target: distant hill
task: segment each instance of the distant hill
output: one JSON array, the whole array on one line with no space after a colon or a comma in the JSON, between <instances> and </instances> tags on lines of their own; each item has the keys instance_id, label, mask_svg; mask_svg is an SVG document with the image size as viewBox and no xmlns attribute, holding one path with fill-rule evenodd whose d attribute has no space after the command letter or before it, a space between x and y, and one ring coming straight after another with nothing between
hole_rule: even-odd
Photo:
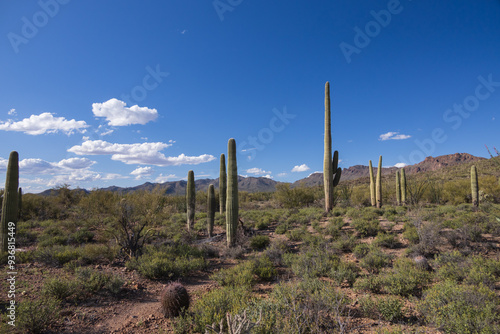
<instances>
[{"instance_id":1,"label":"distant hill","mask_svg":"<svg viewBox=\"0 0 500 334\"><path fill-rule=\"evenodd\" d=\"M413 174L438 171L473 162L488 160L482 157L478 157L465 153L456 153L434 157L429 157L417 164L404 167L408 174ZM180 195L185 194L187 182L183 180L160 183L153 183L149 182L133 187L121 187L113 186L101 189L104 190L125 193L136 191L150 191L157 188L165 192L165 194ZM280 182L264 177L246 177L238 176L238 182L239 190L250 192L270 192L275 191L276 187ZM360 165L357 165L342 169L342 176L341 181L355 180L369 176L369 170L368 166ZM292 183L291 186L295 187L300 185L308 187L318 186L323 184L323 172L313 173L305 178ZM209 185L213 183L217 190L219 183L219 178L215 179L196 179L195 185L197 191L206 191ZM382 175L393 174L398 168L394 167L382 168ZM54 195L58 192L52 188L41 193L41 195ZM374 173L377 173L377 167L374 167Z\"/></svg>"}]
</instances>

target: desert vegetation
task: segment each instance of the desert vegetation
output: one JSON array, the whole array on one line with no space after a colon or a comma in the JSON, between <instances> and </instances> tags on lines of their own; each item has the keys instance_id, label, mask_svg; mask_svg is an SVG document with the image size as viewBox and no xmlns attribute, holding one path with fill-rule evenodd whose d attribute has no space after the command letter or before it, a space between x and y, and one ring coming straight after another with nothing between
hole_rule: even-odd
<instances>
[{"instance_id":1,"label":"desert vegetation","mask_svg":"<svg viewBox=\"0 0 500 334\"><path fill-rule=\"evenodd\" d=\"M89 192L61 185L49 196L22 193L18 188L17 152L11 155L2 205L2 244L1 263L7 267L16 264L16 332L25 333L320 333L499 333L500 247L500 190L498 157L423 173L406 174L404 170L382 176L380 155L376 179L370 164L370 176L342 182L337 152L332 154L330 127L329 84L325 90L325 186L310 187L280 184L274 193L248 193L239 191L235 139L229 139L226 172L225 155L221 155L220 187L196 192L194 171L189 172L185 196L167 195L159 190L122 193L96 189ZM9 324L9 301L3 294L0 300L3 331L13 332ZM8 245L9 233L15 235L16 249L14 261ZM8 291L9 281L4 277L1 284Z\"/></svg>"}]
</instances>

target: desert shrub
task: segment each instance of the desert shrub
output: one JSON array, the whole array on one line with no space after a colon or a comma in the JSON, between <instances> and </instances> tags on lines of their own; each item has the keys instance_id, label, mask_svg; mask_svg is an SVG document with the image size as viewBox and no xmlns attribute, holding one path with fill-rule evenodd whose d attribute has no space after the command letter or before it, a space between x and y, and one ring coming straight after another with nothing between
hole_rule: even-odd
<instances>
[{"instance_id":1,"label":"desert shrub","mask_svg":"<svg viewBox=\"0 0 500 334\"><path fill-rule=\"evenodd\" d=\"M360 262L360 266L366 270L371 273L379 273L380 269L389 265L391 261L391 256L384 253L378 248L374 247L371 247L370 251L362 258Z\"/></svg>"},{"instance_id":2,"label":"desert shrub","mask_svg":"<svg viewBox=\"0 0 500 334\"><path fill-rule=\"evenodd\" d=\"M284 262L286 266L290 267L293 273L298 276L303 278L326 277L332 269L337 267L340 262L340 258L334 254L329 254L326 252L320 252L312 250L310 250L297 254L291 254L289 253L284 255Z\"/></svg>"},{"instance_id":3,"label":"desert shrub","mask_svg":"<svg viewBox=\"0 0 500 334\"><path fill-rule=\"evenodd\" d=\"M77 290L77 282L73 280L56 278L53 278L45 281L42 289L42 293L47 296L51 297L59 301L64 301L69 297L75 294Z\"/></svg>"},{"instance_id":4,"label":"desert shrub","mask_svg":"<svg viewBox=\"0 0 500 334\"><path fill-rule=\"evenodd\" d=\"M225 319L227 313L234 314L242 312L251 299L251 296L245 287L236 287L229 286L213 290L205 294L192 305L192 323L194 332L201 333L205 331L207 325L219 324L221 319Z\"/></svg>"},{"instance_id":5,"label":"desert shrub","mask_svg":"<svg viewBox=\"0 0 500 334\"><path fill-rule=\"evenodd\" d=\"M361 259L368 254L370 250L370 246L368 244L364 243L360 243L354 247L353 252L354 256L358 259Z\"/></svg>"},{"instance_id":6,"label":"desert shrub","mask_svg":"<svg viewBox=\"0 0 500 334\"><path fill-rule=\"evenodd\" d=\"M71 244L72 243L81 244L90 242L92 241L94 237L94 233L85 228L83 228L71 234L69 238Z\"/></svg>"},{"instance_id":7,"label":"desert shrub","mask_svg":"<svg viewBox=\"0 0 500 334\"><path fill-rule=\"evenodd\" d=\"M123 279L113 274L104 286L104 289L108 290L111 294L116 295L118 295L121 291L124 284L125 283Z\"/></svg>"},{"instance_id":8,"label":"desert shrub","mask_svg":"<svg viewBox=\"0 0 500 334\"><path fill-rule=\"evenodd\" d=\"M369 276L357 279L353 285L354 289L360 291L364 291L377 293L381 292L382 288L382 282L379 276L371 275L367 275Z\"/></svg>"},{"instance_id":9,"label":"desert shrub","mask_svg":"<svg viewBox=\"0 0 500 334\"><path fill-rule=\"evenodd\" d=\"M360 270L355 263L349 262L340 262L340 264L330 270L329 277L336 281L340 285L345 282L347 283L349 287L352 287L356 280L359 274Z\"/></svg>"},{"instance_id":10,"label":"desert shrub","mask_svg":"<svg viewBox=\"0 0 500 334\"><path fill-rule=\"evenodd\" d=\"M315 193L313 188L302 186L291 188L289 184L278 184L274 193L274 198L278 204L282 207L291 209L296 208L312 205L316 199Z\"/></svg>"},{"instance_id":11,"label":"desert shrub","mask_svg":"<svg viewBox=\"0 0 500 334\"><path fill-rule=\"evenodd\" d=\"M337 239L340 236L342 228L345 224L342 217L333 217L335 218L330 218L327 225L325 229L326 234L331 236L333 239Z\"/></svg>"},{"instance_id":12,"label":"desert shrub","mask_svg":"<svg viewBox=\"0 0 500 334\"><path fill-rule=\"evenodd\" d=\"M221 286L244 286L248 287L252 286L255 282L254 274L254 270L255 264L251 261L246 261L227 269L222 269L214 273L209 277L214 280Z\"/></svg>"},{"instance_id":13,"label":"desert shrub","mask_svg":"<svg viewBox=\"0 0 500 334\"><path fill-rule=\"evenodd\" d=\"M253 269L253 273L257 275L260 279L268 281L272 280L276 277L277 273L273 263L270 258L266 255L263 255L253 260L254 265Z\"/></svg>"},{"instance_id":14,"label":"desert shrub","mask_svg":"<svg viewBox=\"0 0 500 334\"><path fill-rule=\"evenodd\" d=\"M292 241L302 241L306 236L306 235L310 233L305 229L303 228L296 228L298 229L288 230L286 234L288 238Z\"/></svg>"},{"instance_id":15,"label":"desert shrub","mask_svg":"<svg viewBox=\"0 0 500 334\"><path fill-rule=\"evenodd\" d=\"M443 329L445 333L475 333L488 334L498 333L500 329L499 325L500 317L497 309L498 305L498 298L494 292L483 286L460 285L455 282L446 280L435 285L424 293L424 297L418 305L418 309L424 316L427 322Z\"/></svg>"},{"instance_id":16,"label":"desert shrub","mask_svg":"<svg viewBox=\"0 0 500 334\"><path fill-rule=\"evenodd\" d=\"M277 234L285 234L290 228L289 224L287 223L281 223L276 227L275 232Z\"/></svg>"},{"instance_id":17,"label":"desert shrub","mask_svg":"<svg viewBox=\"0 0 500 334\"><path fill-rule=\"evenodd\" d=\"M381 228L378 219L354 219L351 224L355 228L359 235L359 236L363 237L376 236L378 232L379 232Z\"/></svg>"},{"instance_id":18,"label":"desert shrub","mask_svg":"<svg viewBox=\"0 0 500 334\"><path fill-rule=\"evenodd\" d=\"M182 244L176 244L170 246L150 247L146 248L145 253L137 259L133 258L126 263L127 268L136 270L142 275L151 279L173 279L185 276L192 271L206 268L206 262L203 256L203 252L197 248Z\"/></svg>"},{"instance_id":19,"label":"desert shrub","mask_svg":"<svg viewBox=\"0 0 500 334\"><path fill-rule=\"evenodd\" d=\"M361 298L360 298L359 302L362 313L367 317L377 320L381 318L383 320L392 322L401 319L403 315L402 309L404 305L403 301L399 298L394 296L390 296L373 298L370 296L366 296Z\"/></svg>"},{"instance_id":20,"label":"desert shrub","mask_svg":"<svg viewBox=\"0 0 500 334\"><path fill-rule=\"evenodd\" d=\"M374 245L378 247L395 248L397 247L399 243L398 242L394 234L386 233L382 233L378 232L377 236L373 242Z\"/></svg>"},{"instance_id":21,"label":"desert shrub","mask_svg":"<svg viewBox=\"0 0 500 334\"><path fill-rule=\"evenodd\" d=\"M55 246L38 248L34 255L35 260L46 264L52 266L59 267L70 261L74 260L78 260L81 254L81 249L70 246L64 246L59 245Z\"/></svg>"},{"instance_id":22,"label":"desert shrub","mask_svg":"<svg viewBox=\"0 0 500 334\"><path fill-rule=\"evenodd\" d=\"M250 239L250 247L255 250L262 250L266 248L270 243L270 238L267 236L262 235L258 235L253 237Z\"/></svg>"},{"instance_id":23,"label":"desert shrub","mask_svg":"<svg viewBox=\"0 0 500 334\"><path fill-rule=\"evenodd\" d=\"M355 247L358 243L358 239L353 234L345 233L341 233L339 238L333 242L332 243L333 248L339 250L343 252L351 252Z\"/></svg>"},{"instance_id":24,"label":"desert shrub","mask_svg":"<svg viewBox=\"0 0 500 334\"><path fill-rule=\"evenodd\" d=\"M417 228L410 222L405 222L402 236L409 241L410 244L417 244L419 241L419 236L417 230Z\"/></svg>"},{"instance_id":25,"label":"desert shrub","mask_svg":"<svg viewBox=\"0 0 500 334\"><path fill-rule=\"evenodd\" d=\"M380 278L382 283L382 290L387 293L396 295L407 296L419 294L423 288L424 288L430 283L431 277L430 273L426 271L417 268L411 259L405 258L399 258L395 263L393 269L389 272L382 274Z\"/></svg>"},{"instance_id":26,"label":"desert shrub","mask_svg":"<svg viewBox=\"0 0 500 334\"><path fill-rule=\"evenodd\" d=\"M184 286L178 282L174 282L166 286L163 291L160 298L161 310L165 317L169 318L178 316L189 308L190 302L190 298L188 293Z\"/></svg>"},{"instance_id":27,"label":"desert shrub","mask_svg":"<svg viewBox=\"0 0 500 334\"><path fill-rule=\"evenodd\" d=\"M21 302L17 308L16 317L16 327L27 333L41 333L49 329L53 325L57 323L60 317L59 315L60 309L58 301L50 297L45 297L43 298L38 298L32 301L28 301L28 300Z\"/></svg>"},{"instance_id":28,"label":"desert shrub","mask_svg":"<svg viewBox=\"0 0 500 334\"><path fill-rule=\"evenodd\" d=\"M287 245L285 241L279 240L274 240L266 250L264 253L271 261L274 265L278 266L282 265L283 255L285 253L289 252L288 246Z\"/></svg>"}]
</instances>

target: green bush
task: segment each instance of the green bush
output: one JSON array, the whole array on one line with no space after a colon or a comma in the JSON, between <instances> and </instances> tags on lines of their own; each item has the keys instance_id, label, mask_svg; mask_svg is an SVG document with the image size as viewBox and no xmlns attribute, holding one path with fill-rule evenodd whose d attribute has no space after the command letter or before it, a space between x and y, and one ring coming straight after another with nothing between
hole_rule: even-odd
<instances>
[{"instance_id":1,"label":"green bush","mask_svg":"<svg viewBox=\"0 0 500 334\"><path fill-rule=\"evenodd\" d=\"M379 276L372 275L368 275L367 277L357 279L353 285L354 289L360 291L364 291L377 293L381 292L382 288L382 282Z\"/></svg>"},{"instance_id":2,"label":"green bush","mask_svg":"<svg viewBox=\"0 0 500 334\"><path fill-rule=\"evenodd\" d=\"M246 261L230 268L220 270L212 274L210 278L214 280L221 286L243 286L248 287L252 286L255 282L254 274L254 270L255 264L251 261Z\"/></svg>"},{"instance_id":3,"label":"green bush","mask_svg":"<svg viewBox=\"0 0 500 334\"><path fill-rule=\"evenodd\" d=\"M370 251L362 258L360 262L360 266L366 270L371 273L379 273L380 269L389 265L391 261L391 256L384 253L379 249L372 247Z\"/></svg>"},{"instance_id":4,"label":"green bush","mask_svg":"<svg viewBox=\"0 0 500 334\"><path fill-rule=\"evenodd\" d=\"M396 238L395 235L388 233L381 233L379 232L373 243L375 246L382 247L390 248L392 249L397 247L399 243Z\"/></svg>"},{"instance_id":5,"label":"green bush","mask_svg":"<svg viewBox=\"0 0 500 334\"><path fill-rule=\"evenodd\" d=\"M358 259L361 259L368 254L370 250L370 246L368 244L364 243L360 243L354 247L353 252L354 256Z\"/></svg>"},{"instance_id":6,"label":"green bush","mask_svg":"<svg viewBox=\"0 0 500 334\"><path fill-rule=\"evenodd\" d=\"M392 322L401 319L403 315L402 309L404 305L403 301L399 298L394 296L381 297L373 298L370 296L366 296L359 299L359 301L361 310L366 317L371 318L377 320L380 318L386 321Z\"/></svg>"},{"instance_id":7,"label":"green bush","mask_svg":"<svg viewBox=\"0 0 500 334\"><path fill-rule=\"evenodd\" d=\"M60 311L59 302L53 298L47 297L45 298L38 298L32 301L28 301L28 300L21 302L17 308L16 317L16 327L27 333L41 333L49 329L53 325L57 323L60 318L59 313Z\"/></svg>"},{"instance_id":8,"label":"green bush","mask_svg":"<svg viewBox=\"0 0 500 334\"><path fill-rule=\"evenodd\" d=\"M284 261L285 265L291 268L293 273L298 276L303 278L324 277L328 276L332 268L337 268L340 262L340 259L337 255L311 250L297 254L292 254L288 253L284 255Z\"/></svg>"},{"instance_id":9,"label":"green bush","mask_svg":"<svg viewBox=\"0 0 500 334\"><path fill-rule=\"evenodd\" d=\"M260 279L267 281L271 281L272 280L276 277L277 273L277 271L274 266L272 261L271 260L267 255L263 255L253 261L254 263L253 273L257 275Z\"/></svg>"},{"instance_id":10,"label":"green bush","mask_svg":"<svg viewBox=\"0 0 500 334\"><path fill-rule=\"evenodd\" d=\"M354 219L351 224L355 228L361 238L362 237L376 236L377 234L381 229L379 220L376 218L374 219Z\"/></svg>"},{"instance_id":11,"label":"green bush","mask_svg":"<svg viewBox=\"0 0 500 334\"><path fill-rule=\"evenodd\" d=\"M262 250L266 248L267 248L270 243L270 238L267 236L262 235L258 235L253 237L250 239L250 247L255 250Z\"/></svg>"},{"instance_id":12,"label":"green bush","mask_svg":"<svg viewBox=\"0 0 500 334\"><path fill-rule=\"evenodd\" d=\"M76 281L73 280L54 278L45 281L42 289L42 293L59 301L63 301L76 293L78 285Z\"/></svg>"},{"instance_id":13,"label":"green bush","mask_svg":"<svg viewBox=\"0 0 500 334\"><path fill-rule=\"evenodd\" d=\"M431 277L430 273L426 271L417 268L411 259L405 258L399 258L395 263L393 269L389 272L385 273L380 277L382 284L382 290L387 293L396 295L407 296L419 294L423 288L424 288L430 283Z\"/></svg>"},{"instance_id":14,"label":"green bush","mask_svg":"<svg viewBox=\"0 0 500 334\"><path fill-rule=\"evenodd\" d=\"M359 274L360 270L354 263L350 262L342 262L336 267L331 269L329 276L331 278L335 281L340 285L345 282L347 283L349 287L352 287L356 280Z\"/></svg>"},{"instance_id":15,"label":"green bush","mask_svg":"<svg viewBox=\"0 0 500 334\"><path fill-rule=\"evenodd\" d=\"M499 323L500 317L497 309L498 305L498 298L495 293L486 287L482 286L460 285L455 282L446 280L437 284L425 292L423 300L418 305L418 309L424 316L427 322L433 325L443 329L445 333L457 333L470 334L474 333L487 334L499 333L500 329Z\"/></svg>"}]
</instances>

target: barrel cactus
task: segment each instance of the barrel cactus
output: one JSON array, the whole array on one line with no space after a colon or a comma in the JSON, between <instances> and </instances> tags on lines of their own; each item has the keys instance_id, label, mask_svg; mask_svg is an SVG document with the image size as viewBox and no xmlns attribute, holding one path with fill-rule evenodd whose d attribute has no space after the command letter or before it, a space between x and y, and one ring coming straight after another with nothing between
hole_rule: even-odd
<instances>
[{"instance_id":1,"label":"barrel cactus","mask_svg":"<svg viewBox=\"0 0 500 334\"><path fill-rule=\"evenodd\" d=\"M189 308L190 302L190 298L188 293L184 286L178 282L174 282L167 285L162 293L160 302L161 304L161 310L165 317L170 318L178 316Z\"/></svg>"}]
</instances>

